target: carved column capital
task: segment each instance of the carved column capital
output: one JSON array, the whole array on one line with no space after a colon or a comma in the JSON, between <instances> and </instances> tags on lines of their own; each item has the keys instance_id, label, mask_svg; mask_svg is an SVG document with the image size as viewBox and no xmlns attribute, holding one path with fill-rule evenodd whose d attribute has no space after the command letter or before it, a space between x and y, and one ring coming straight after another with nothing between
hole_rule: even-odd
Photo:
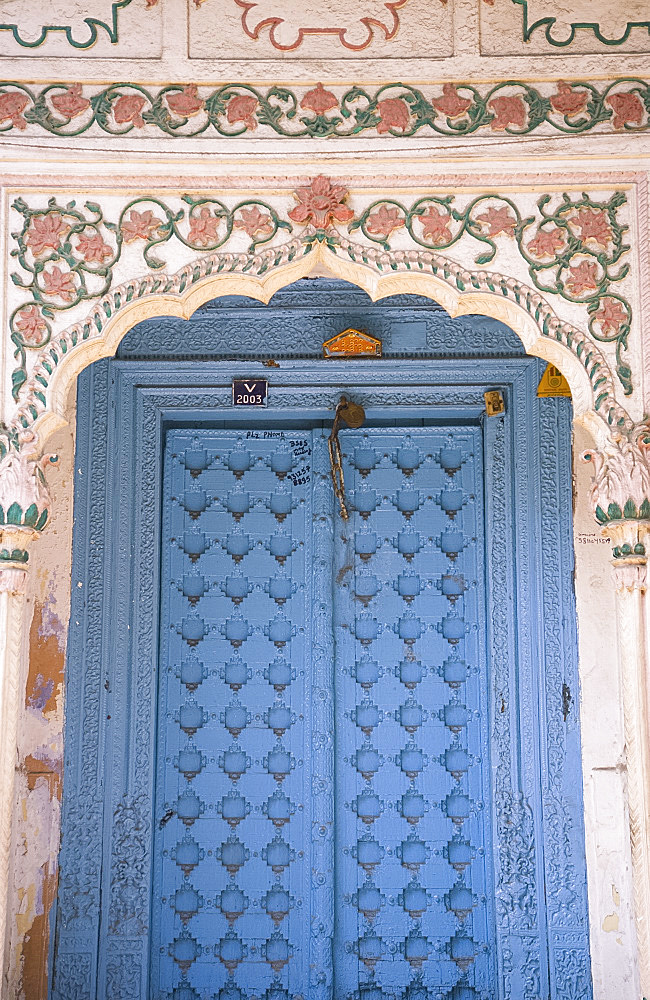
<instances>
[{"instance_id":1,"label":"carved column capital","mask_svg":"<svg viewBox=\"0 0 650 1000\"><path fill-rule=\"evenodd\" d=\"M646 589L648 554L650 550L650 418L646 418L628 428L612 428L609 441L599 449L591 449L582 453L581 458L592 465L592 498L595 518L601 526L602 532L613 541L613 563L617 587L623 590Z\"/></svg>"},{"instance_id":2,"label":"carved column capital","mask_svg":"<svg viewBox=\"0 0 650 1000\"><path fill-rule=\"evenodd\" d=\"M54 455L41 456L37 435L33 431L25 430L17 434L10 444L9 449L0 454L0 592L20 593L25 589L30 544L49 523L51 510L51 500L43 469L58 460Z\"/></svg>"}]
</instances>

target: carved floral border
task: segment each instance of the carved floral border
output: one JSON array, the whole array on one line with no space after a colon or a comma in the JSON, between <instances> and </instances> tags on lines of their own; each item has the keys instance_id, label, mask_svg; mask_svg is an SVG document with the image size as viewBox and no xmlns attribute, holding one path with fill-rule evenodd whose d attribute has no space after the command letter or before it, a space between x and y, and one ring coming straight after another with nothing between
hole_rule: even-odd
<instances>
[{"instance_id":1,"label":"carved floral border","mask_svg":"<svg viewBox=\"0 0 650 1000\"><path fill-rule=\"evenodd\" d=\"M31 205L19 197L12 206L22 224L13 234L12 255L19 267L10 275L19 292L8 321L16 359L12 377L13 398L20 401L29 375L31 352L45 352L61 325L62 315L85 303L106 302L120 273L122 257L140 259L147 271L159 272L167 266L158 254L169 241L194 253L197 272L205 261L218 261L218 271L233 259L244 272L259 273L307 250L316 241L324 242L335 254L352 245L347 234L357 237L354 253L366 263L395 268L397 260L421 262L420 250L435 256L446 279L458 264L440 255L462 243L461 258L481 268L514 251L525 266L531 285L544 296L560 297L581 313L593 348L598 341L615 346L617 376L625 394L633 392L632 371L625 357L632 319L632 306L618 284L628 275L626 225L619 216L627 198L622 191L606 196L545 194L538 198L534 213L526 215L511 196L489 193L478 195L426 194L409 203L383 197L354 209L348 205L348 189L321 176L293 192L297 203L293 208L276 207L255 196L230 205L217 197L185 195L175 202L146 194L130 200L111 218L99 202L60 201L53 197L43 204ZM153 282L153 290L162 289L163 280Z\"/></svg>"},{"instance_id":2,"label":"carved floral border","mask_svg":"<svg viewBox=\"0 0 650 1000\"><path fill-rule=\"evenodd\" d=\"M576 135L594 130L631 133L650 130L650 81L634 77L624 77L605 83L560 80L543 84L512 80L492 85L476 85L467 81L438 83L424 89L393 81L375 89L357 85L328 89L321 85L255 87L245 82L231 82L215 86L178 83L152 89L136 83L116 82L103 87L79 82L50 83L39 88L15 81L0 82L0 132L38 129L66 139L92 131L119 136L157 133L161 136L189 138L205 134L229 137L252 136L261 128L283 138L347 138L368 134L405 137L432 133L451 139L480 134L521 136L533 133Z\"/></svg>"}]
</instances>

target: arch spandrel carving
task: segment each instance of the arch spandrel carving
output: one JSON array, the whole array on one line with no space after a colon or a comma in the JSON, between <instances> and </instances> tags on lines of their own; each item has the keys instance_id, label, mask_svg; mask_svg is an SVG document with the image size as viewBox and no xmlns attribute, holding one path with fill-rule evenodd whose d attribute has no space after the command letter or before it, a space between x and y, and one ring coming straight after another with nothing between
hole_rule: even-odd
<instances>
[{"instance_id":1,"label":"arch spandrel carving","mask_svg":"<svg viewBox=\"0 0 650 1000\"><path fill-rule=\"evenodd\" d=\"M50 201L38 206L17 198L13 207L23 226L14 236L21 268L10 323L15 365L12 376L14 401L0 430L0 459L22 449L20 436L27 431L37 434L41 453L51 433L64 421L66 399L81 369L99 358L113 354L126 331L141 320L165 314L187 318L202 304L218 295L245 295L266 303L280 287L322 269L364 289L374 301L398 293L419 293L437 301L452 315L481 314L503 321L515 331L527 351L561 368L571 386L575 418L588 429L594 443L594 463L626 462L637 425L621 402L634 391L633 371L626 355L631 307L625 295L626 262L624 194L543 195L531 215L531 202L504 195L420 196L410 205L386 195L372 199L351 194L346 187L322 175L294 189L292 204L284 196L272 201L253 195L232 205L213 196L183 196L184 210L147 194L127 201L112 223L101 204ZM618 522L641 521L648 505L633 468ZM172 239L180 245L182 266L174 270L161 259L162 248ZM485 269L495 259L509 265L509 274ZM637 449L635 463L646 462L646 449ZM583 324L566 319L583 314Z\"/></svg>"}]
</instances>

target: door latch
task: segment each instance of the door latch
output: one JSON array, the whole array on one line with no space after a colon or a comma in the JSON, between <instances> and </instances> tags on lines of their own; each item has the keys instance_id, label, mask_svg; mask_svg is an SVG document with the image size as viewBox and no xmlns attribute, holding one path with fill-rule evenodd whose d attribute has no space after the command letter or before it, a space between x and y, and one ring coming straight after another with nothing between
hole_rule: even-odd
<instances>
[{"instance_id":1,"label":"door latch","mask_svg":"<svg viewBox=\"0 0 650 1000\"><path fill-rule=\"evenodd\" d=\"M362 425L365 419L365 411L361 405L348 400L345 396L341 396L336 408L331 432L328 441L332 480L334 492L339 504L341 517L345 520L350 519L346 504L344 474L338 432L343 421L349 428L357 429Z\"/></svg>"}]
</instances>

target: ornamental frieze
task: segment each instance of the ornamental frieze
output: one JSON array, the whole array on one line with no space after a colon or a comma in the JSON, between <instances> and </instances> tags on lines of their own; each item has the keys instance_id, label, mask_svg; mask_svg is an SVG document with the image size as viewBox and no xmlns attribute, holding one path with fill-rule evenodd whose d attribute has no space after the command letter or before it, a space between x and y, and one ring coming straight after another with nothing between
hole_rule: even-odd
<instances>
[{"instance_id":1,"label":"ornamental frieze","mask_svg":"<svg viewBox=\"0 0 650 1000\"><path fill-rule=\"evenodd\" d=\"M347 139L359 136L427 137L435 135L450 141L474 136L566 135L646 132L650 127L650 81L630 76L604 82L559 79L545 84L512 80L495 84L476 84L461 80L416 87L391 81L379 87L316 84L258 87L241 81L221 84L176 83L156 88L135 83L117 82L102 86L82 82L52 83L43 86L7 81L0 84L0 131L28 136L44 132L66 138L98 134L133 138L258 138L262 136L285 138Z\"/></svg>"},{"instance_id":2,"label":"ornamental frieze","mask_svg":"<svg viewBox=\"0 0 650 1000\"><path fill-rule=\"evenodd\" d=\"M347 188L321 176L296 189L292 198L268 200L254 196L236 201L198 194L166 199L145 194L120 203L118 199L84 200L17 198L12 206L17 226L12 232L13 284L9 324L14 347L13 394L18 401L35 353L44 350L60 327L78 318L80 307L103 299L123 277L125 267L142 274L164 270L171 255L197 259L222 251L239 256L252 270L260 247L272 248L271 259L293 246L292 254L305 251L320 239L337 252L348 238L355 241L369 260L371 247L382 253L396 251L407 256L420 250L446 255L449 250L455 262L474 269L517 257L519 276L540 293L566 302L571 315L594 340L613 349L616 374L625 395L633 392L632 371L625 357L633 314L626 281L629 272L625 193L519 195L515 197L491 193L479 195L431 194L412 199L350 197Z\"/></svg>"}]
</instances>

